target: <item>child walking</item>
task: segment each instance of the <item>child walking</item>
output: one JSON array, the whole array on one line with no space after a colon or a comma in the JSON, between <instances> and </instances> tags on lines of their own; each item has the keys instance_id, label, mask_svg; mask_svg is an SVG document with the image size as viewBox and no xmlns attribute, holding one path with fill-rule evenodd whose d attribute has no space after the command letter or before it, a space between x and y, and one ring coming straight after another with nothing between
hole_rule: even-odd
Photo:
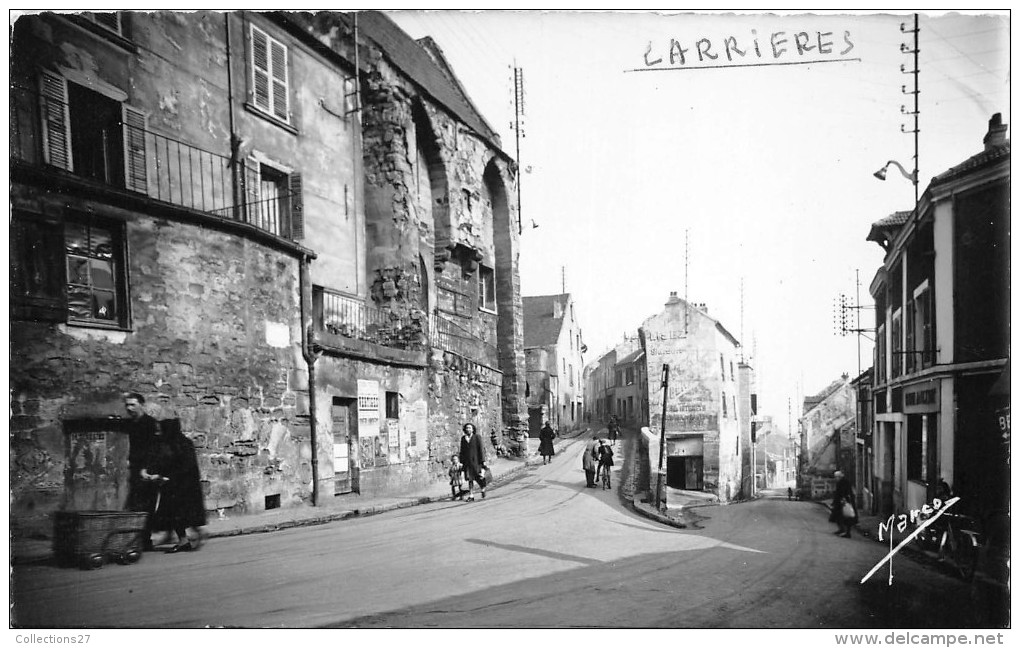
<instances>
[{"instance_id":1,"label":"child walking","mask_svg":"<svg viewBox=\"0 0 1020 648\"><path fill-rule=\"evenodd\" d=\"M463 467L460 462L458 454L451 455L451 466L449 470L450 483L452 494L451 500L462 500L464 494L462 490L463 482Z\"/></svg>"}]
</instances>

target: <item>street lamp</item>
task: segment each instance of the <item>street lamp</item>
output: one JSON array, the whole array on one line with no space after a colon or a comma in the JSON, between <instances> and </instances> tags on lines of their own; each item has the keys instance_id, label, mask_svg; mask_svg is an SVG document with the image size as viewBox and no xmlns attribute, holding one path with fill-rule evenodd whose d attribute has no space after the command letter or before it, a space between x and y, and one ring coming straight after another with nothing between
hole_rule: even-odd
<instances>
[{"instance_id":1,"label":"street lamp","mask_svg":"<svg viewBox=\"0 0 1020 648\"><path fill-rule=\"evenodd\" d=\"M915 170L909 174L900 163L894 160L890 160L880 169L873 174L877 178L884 181L886 178L886 173L889 166L892 165L896 166L904 177L910 181L915 185L917 184L917 171Z\"/></svg>"}]
</instances>

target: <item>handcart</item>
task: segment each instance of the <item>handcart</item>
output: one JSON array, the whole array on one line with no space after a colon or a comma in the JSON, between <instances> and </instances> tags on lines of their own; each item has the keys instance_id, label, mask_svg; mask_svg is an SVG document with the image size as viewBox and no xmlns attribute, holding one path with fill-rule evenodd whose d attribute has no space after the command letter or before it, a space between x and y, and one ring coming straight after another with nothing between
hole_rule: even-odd
<instances>
[{"instance_id":1,"label":"handcart","mask_svg":"<svg viewBox=\"0 0 1020 648\"><path fill-rule=\"evenodd\" d=\"M147 527L147 512L101 511L64 511L55 513L54 526L54 554L60 566L77 566L83 569L98 569L111 560L126 565L136 563L141 559Z\"/></svg>"}]
</instances>

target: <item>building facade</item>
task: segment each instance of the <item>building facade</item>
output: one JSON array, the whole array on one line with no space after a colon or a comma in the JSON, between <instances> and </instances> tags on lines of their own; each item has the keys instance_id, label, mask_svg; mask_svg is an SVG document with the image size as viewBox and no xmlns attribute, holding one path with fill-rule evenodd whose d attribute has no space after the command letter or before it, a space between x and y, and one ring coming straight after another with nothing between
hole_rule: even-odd
<instances>
[{"instance_id":1,"label":"building facade","mask_svg":"<svg viewBox=\"0 0 1020 648\"><path fill-rule=\"evenodd\" d=\"M43 14L20 17L12 30L11 153L11 514L28 527L58 508L120 508L126 493L126 439L120 423L123 391L140 391L156 418L176 418L198 449L207 509L235 513L306 504L345 493L400 492L437 478L454 449L462 422L471 421L498 440L526 431L522 306L519 293L515 166L465 94L434 43L413 41L382 14L293 14L244 12Z\"/></svg>"},{"instance_id":2,"label":"building facade","mask_svg":"<svg viewBox=\"0 0 1020 648\"><path fill-rule=\"evenodd\" d=\"M748 431L750 420L749 395L742 393L736 369L739 360L740 344L718 321L709 316L703 304L688 304L673 292L660 313L645 320L639 332L645 357L648 390L647 395L649 428L657 436L664 427L666 444L665 453L666 486L682 490L705 491L714 495L721 501L729 501L740 497L743 469L742 460L741 415L747 416ZM663 365L669 365L668 386L664 407L663 380Z\"/></svg>"},{"instance_id":3,"label":"building facade","mask_svg":"<svg viewBox=\"0 0 1020 648\"><path fill-rule=\"evenodd\" d=\"M856 439L855 393L851 388L849 376L843 375L817 394L804 399L802 415L799 420L801 450L797 480L799 494L805 499L816 499L828 497L834 492L836 483L835 472L840 470L854 484L854 458Z\"/></svg>"},{"instance_id":4,"label":"building facade","mask_svg":"<svg viewBox=\"0 0 1020 648\"><path fill-rule=\"evenodd\" d=\"M918 508L934 498L939 481L944 480L961 499L955 511L977 516L1000 545L1008 534L1008 525L1002 525L1009 509L1010 205L1010 144L1000 114L991 117L983 150L932 179L912 212L899 212L874 224L867 238L881 245L886 255L869 288L875 303L877 337L872 390L873 456L874 509L883 517Z\"/></svg>"},{"instance_id":5,"label":"building facade","mask_svg":"<svg viewBox=\"0 0 1020 648\"><path fill-rule=\"evenodd\" d=\"M587 349L583 342L582 333L571 295L523 296L524 330L524 350L528 377L527 394L531 436L537 436L544 422L549 421L558 431L575 429L584 423L584 402L583 355Z\"/></svg>"}]
</instances>

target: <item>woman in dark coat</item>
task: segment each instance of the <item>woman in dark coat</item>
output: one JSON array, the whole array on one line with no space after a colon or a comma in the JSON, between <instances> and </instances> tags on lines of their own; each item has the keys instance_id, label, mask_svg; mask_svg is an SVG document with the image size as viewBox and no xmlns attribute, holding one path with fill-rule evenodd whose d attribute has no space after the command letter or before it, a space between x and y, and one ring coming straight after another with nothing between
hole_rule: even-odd
<instances>
[{"instance_id":1,"label":"woman in dark coat","mask_svg":"<svg viewBox=\"0 0 1020 648\"><path fill-rule=\"evenodd\" d=\"M547 421L540 432L539 439L540 439L539 452L543 457L543 463L547 465L555 454L553 443L556 434Z\"/></svg>"},{"instance_id":2,"label":"woman in dark coat","mask_svg":"<svg viewBox=\"0 0 1020 648\"><path fill-rule=\"evenodd\" d=\"M461 440L459 457L464 471L464 480L467 486L467 501L473 501L474 499L471 493L472 482L477 482L480 488L482 498L485 499L485 492L486 482L484 474L486 463L484 451L480 437L477 433L474 424L466 423L463 427L463 435Z\"/></svg>"},{"instance_id":3,"label":"woman in dark coat","mask_svg":"<svg viewBox=\"0 0 1020 648\"><path fill-rule=\"evenodd\" d=\"M835 475L837 482L832 504L830 520L836 523L838 527L836 534L847 538L851 538L851 530L857 521L855 498L852 487L849 481L841 471L837 471ZM843 504L848 502L855 512L853 516L843 515Z\"/></svg>"},{"instance_id":4,"label":"woman in dark coat","mask_svg":"<svg viewBox=\"0 0 1020 648\"><path fill-rule=\"evenodd\" d=\"M179 422L175 420L164 420L157 427L157 432L150 445L146 463L141 472L142 478L159 485L158 503L151 519L152 529L158 531L174 531L179 541L167 553L197 550L202 535L196 529L206 524L206 516L194 444L181 432ZM187 534L188 527L195 529L196 544L192 544Z\"/></svg>"}]
</instances>

